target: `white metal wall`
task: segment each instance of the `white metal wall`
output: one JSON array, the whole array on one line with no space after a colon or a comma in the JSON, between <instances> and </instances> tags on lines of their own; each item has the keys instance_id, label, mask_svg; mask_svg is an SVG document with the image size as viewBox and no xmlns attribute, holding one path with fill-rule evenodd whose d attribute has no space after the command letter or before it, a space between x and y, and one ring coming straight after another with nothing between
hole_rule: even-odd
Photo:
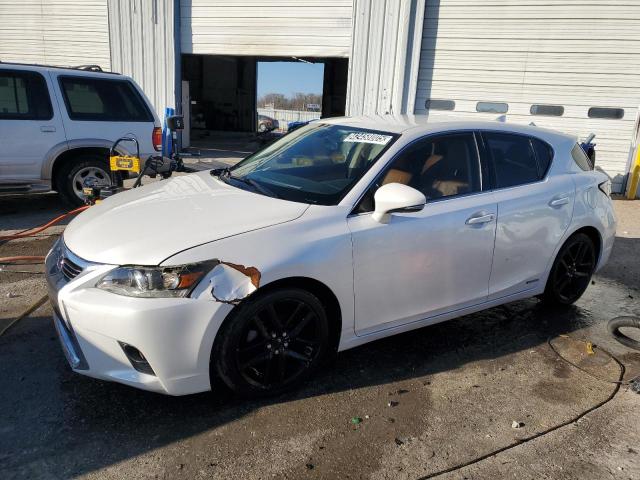
<instances>
[{"instance_id":1,"label":"white metal wall","mask_svg":"<svg viewBox=\"0 0 640 480\"><path fill-rule=\"evenodd\" d=\"M110 67L109 40L107 6L107 0L0 0L0 61L10 62L50 64L64 66L73 66L83 64L97 64L107 71Z\"/></svg>"},{"instance_id":2,"label":"white metal wall","mask_svg":"<svg viewBox=\"0 0 640 480\"><path fill-rule=\"evenodd\" d=\"M629 154L640 97L640 2L625 0L496 0L485 2L470 0L427 0L424 23L424 32L415 108L416 112L424 112L427 98L456 100L456 111L493 118L498 115L475 113L476 101L508 102L508 121L529 122L583 136L593 131L597 134L597 163L611 176L619 187L628 169ZM623 120L597 120L586 117L590 106L622 107L626 110ZM552 104L565 106L563 117L530 116L529 111L532 104Z\"/></svg>"},{"instance_id":3,"label":"white metal wall","mask_svg":"<svg viewBox=\"0 0 640 480\"><path fill-rule=\"evenodd\" d=\"M154 106L160 118L163 119L165 107L175 107L174 18L173 0L109 0L109 22L112 70L131 76L141 87Z\"/></svg>"},{"instance_id":4,"label":"white metal wall","mask_svg":"<svg viewBox=\"0 0 640 480\"><path fill-rule=\"evenodd\" d=\"M370 114L388 114L411 113L414 103L421 42L424 5L424 0L354 0L353 44L350 58L347 101L347 115Z\"/></svg>"},{"instance_id":5,"label":"white metal wall","mask_svg":"<svg viewBox=\"0 0 640 480\"><path fill-rule=\"evenodd\" d=\"M348 57L351 49L352 0L181 0L181 40L183 53L237 55L282 56Z\"/></svg>"}]
</instances>

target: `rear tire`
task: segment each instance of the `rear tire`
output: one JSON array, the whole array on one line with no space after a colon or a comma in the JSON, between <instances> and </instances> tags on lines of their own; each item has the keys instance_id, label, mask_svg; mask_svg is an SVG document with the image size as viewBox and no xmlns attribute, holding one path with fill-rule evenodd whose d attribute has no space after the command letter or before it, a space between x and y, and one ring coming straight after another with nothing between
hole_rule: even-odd
<instances>
[{"instance_id":1,"label":"rear tire","mask_svg":"<svg viewBox=\"0 0 640 480\"><path fill-rule=\"evenodd\" d=\"M56 175L56 188L66 203L76 207L84 204L82 193L83 182L89 178L95 178L100 184L107 185L112 184L108 160L99 154L84 154L67 161L61 168ZM116 174L116 184L121 187L122 181L120 175Z\"/></svg>"},{"instance_id":2,"label":"rear tire","mask_svg":"<svg viewBox=\"0 0 640 480\"><path fill-rule=\"evenodd\" d=\"M277 394L294 387L312 375L328 356L329 346L329 330L325 309L317 297L307 291L293 288L280 289L246 301L230 314L218 333L211 357L211 368L233 392L243 396L260 397Z\"/></svg>"},{"instance_id":3,"label":"rear tire","mask_svg":"<svg viewBox=\"0 0 640 480\"><path fill-rule=\"evenodd\" d=\"M559 251L552 267L542 299L546 303L553 305L562 305L567 306L572 304L580 298L589 285L596 265L597 256L594 243L589 236L583 233L577 233L570 237Z\"/></svg>"}]
</instances>

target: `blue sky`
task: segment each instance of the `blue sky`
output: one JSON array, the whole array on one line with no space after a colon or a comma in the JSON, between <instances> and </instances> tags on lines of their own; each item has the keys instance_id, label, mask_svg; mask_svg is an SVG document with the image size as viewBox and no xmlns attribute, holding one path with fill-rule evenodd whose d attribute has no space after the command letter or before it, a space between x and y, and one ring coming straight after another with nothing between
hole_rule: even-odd
<instances>
[{"instance_id":1,"label":"blue sky","mask_svg":"<svg viewBox=\"0 0 640 480\"><path fill-rule=\"evenodd\" d=\"M289 96L297 92L322 94L324 64L320 63L315 64L311 64L300 62L258 62L258 71L257 94L259 97L267 93L279 93Z\"/></svg>"}]
</instances>

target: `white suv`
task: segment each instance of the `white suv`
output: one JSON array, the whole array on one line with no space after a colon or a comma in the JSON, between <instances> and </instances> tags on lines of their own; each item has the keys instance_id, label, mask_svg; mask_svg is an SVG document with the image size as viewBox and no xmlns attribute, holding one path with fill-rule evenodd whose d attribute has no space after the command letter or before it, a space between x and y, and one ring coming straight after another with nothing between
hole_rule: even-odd
<instances>
[{"instance_id":1,"label":"white suv","mask_svg":"<svg viewBox=\"0 0 640 480\"><path fill-rule=\"evenodd\" d=\"M140 154L143 159L161 149L162 137L159 120L152 106L138 85L130 78L119 74L102 72L98 66L67 68L5 63L0 64L0 193L58 191L70 204L82 203L82 187L85 180L92 177L105 184L111 183L108 165L109 150L114 141L123 136L134 136L140 144ZM135 153L135 147L131 141L118 147L119 153ZM113 177L119 183L121 177Z\"/></svg>"}]
</instances>

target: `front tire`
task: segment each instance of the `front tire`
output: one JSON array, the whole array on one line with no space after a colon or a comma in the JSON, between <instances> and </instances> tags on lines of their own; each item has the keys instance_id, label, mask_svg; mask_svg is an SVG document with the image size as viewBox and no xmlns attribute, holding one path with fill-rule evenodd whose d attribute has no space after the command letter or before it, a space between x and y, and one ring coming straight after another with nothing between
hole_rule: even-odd
<instances>
[{"instance_id":1,"label":"front tire","mask_svg":"<svg viewBox=\"0 0 640 480\"><path fill-rule=\"evenodd\" d=\"M258 397L276 394L296 386L310 376L323 362L329 350L329 330L325 309L317 297L306 290L287 288L270 292L253 299L249 299L232 312L219 331L212 353L211 367L231 390L243 396Z\"/></svg>"},{"instance_id":2,"label":"front tire","mask_svg":"<svg viewBox=\"0 0 640 480\"><path fill-rule=\"evenodd\" d=\"M588 287L596 265L596 249L594 243L589 236L583 233L577 233L569 238L560 250L551 269L543 297L543 301L549 304L562 305L571 305L579 299Z\"/></svg>"}]
</instances>

